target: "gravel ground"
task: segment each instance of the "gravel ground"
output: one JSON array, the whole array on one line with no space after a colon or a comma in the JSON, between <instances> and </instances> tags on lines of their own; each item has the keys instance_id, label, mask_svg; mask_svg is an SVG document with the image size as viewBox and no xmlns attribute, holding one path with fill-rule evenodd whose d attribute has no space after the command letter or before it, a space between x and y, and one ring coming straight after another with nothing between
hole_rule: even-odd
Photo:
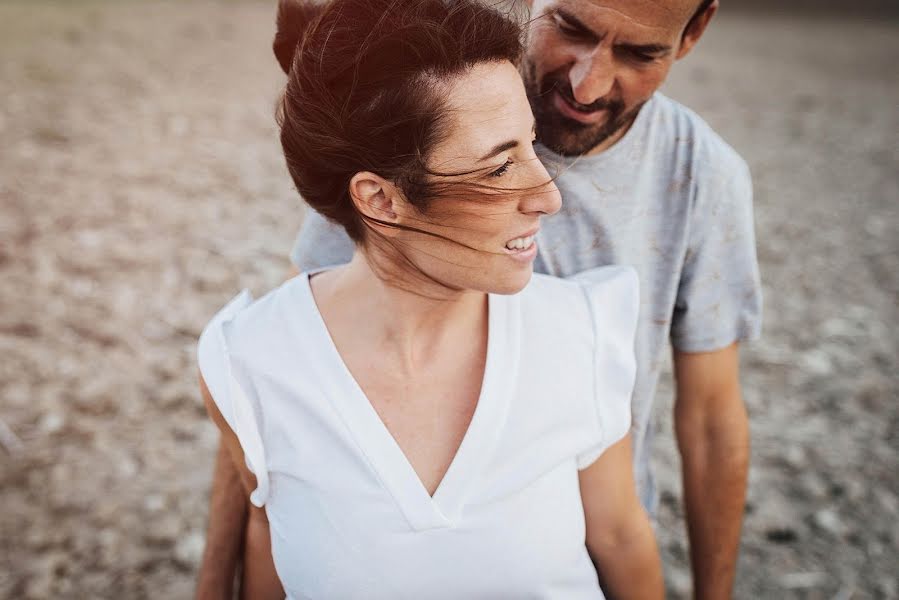
<instances>
[{"instance_id":1,"label":"gravel ground","mask_svg":"<svg viewBox=\"0 0 899 600\"><path fill-rule=\"evenodd\" d=\"M241 286L259 293L280 281L302 212L279 156L272 107L283 79L269 50L273 16L272 2L66 2L33 1L0 3L0 391L0 598L184 598L190 595L204 536L207 495L217 437L195 389L194 343L208 317ZM736 598L899 598L899 392L896 325L899 314L899 118L896 107L899 24L895 19L756 13L724 9L695 54L675 69L666 91L703 114L749 161L755 177L757 234L766 295L765 337L744 351L744 388L753 423L753 463ZM686 598L690 587L675 446L671 434L669 380L659 394L657 465L664 495L659 527L671 598Z\"/></svg>"}]
</instances>

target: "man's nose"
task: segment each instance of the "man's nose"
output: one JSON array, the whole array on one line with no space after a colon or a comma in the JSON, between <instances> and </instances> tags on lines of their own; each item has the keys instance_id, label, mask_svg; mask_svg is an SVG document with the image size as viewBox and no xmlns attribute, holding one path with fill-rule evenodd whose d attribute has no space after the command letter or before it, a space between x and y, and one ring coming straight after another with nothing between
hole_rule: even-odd
<instances>
[{"instance_id":1,"label":"man's nose","mask_svg":"<svg viewBox=\"0 0 899 600\"><path fill-rule=\"evenodd\" d=\"M606 48L598 47L592 51L578 56L569 74L574 99L581 104L588 105L600 98L604 97L613 89L615 78L614 67L610 51Z\"/></svg>"}]
</instances>

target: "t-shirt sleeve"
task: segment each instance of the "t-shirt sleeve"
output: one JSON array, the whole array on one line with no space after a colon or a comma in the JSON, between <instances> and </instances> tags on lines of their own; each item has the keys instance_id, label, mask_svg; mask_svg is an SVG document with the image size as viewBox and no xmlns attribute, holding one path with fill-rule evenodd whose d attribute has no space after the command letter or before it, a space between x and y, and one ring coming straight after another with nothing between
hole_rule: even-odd
<instances>
[{"instance_id":1,"label":"t-shirt sleeve","mask_svg":"<svg viewBox=\"0 0 899 600\"><path fill-rule=\"evenodd\" d=\"M256 478L258 487L250 494L250 501L257 506L263 506L267 498L269 486L267 463L259 426L259 402L251 383L242 375L229 350L229 329L234 317L254 301L248 291L244 290L217 313L204 329L198 343L198 366L212 398L228 425L234 432L242 447L247 465Z\"/></svg>"},{"instance_id":2,"label":"t-shirt sleeve","mask_svg":"<svg viewBox=\"0 0 899 600\"><path fill-rule=\"evenodd\" d=\"M761 327L762 295L756 252L753 219L751 179L747 165L741 160L730 173L713 176L707 184L698 186L689 224L689 241L676 298L671 327L671 342L676 349L687 352L705 352L721 349L734 342L758 337Z\"/></svg>"},{"instance_id":3,"label":"t-shirt sleeve","mask_svg":"<svg viewBox=\"0 0 899 600\"><path fill-rule=\"evenodd\" d=\"M592 316L594 335L594 395L591 399L595 423L594 443L577 456L577 469L587 468L607 449L620 440L628 433L631 423L631 401L636 375L635 338L640 305L638 276L634 268L621 266L594 269L578 275L576 279L582 283Z\"/></svg>"},{"instance_id":4,"label":"t-shirt sleeve","mask_svg":"<svg viewBox=\"0 0 899 600\"><path fill-rule=\"evenodd\" d=\"M307 209L304 220L296 239L290 255L292 262L303 272L344 264L351 260L355 249L355 245L341 226L329 222L319 213L312 209Z\"/></svg>"}]
</instances>

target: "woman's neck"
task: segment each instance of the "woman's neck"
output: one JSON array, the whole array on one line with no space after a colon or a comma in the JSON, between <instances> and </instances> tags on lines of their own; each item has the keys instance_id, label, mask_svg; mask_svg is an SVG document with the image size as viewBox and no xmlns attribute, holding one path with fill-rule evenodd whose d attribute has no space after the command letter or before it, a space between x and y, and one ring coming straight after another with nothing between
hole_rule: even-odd
<instances>
[{"instance_id":1,"label":"woman's neck","mask_svg":"<svg viewBox=\"0 0 899 600\"><path fill-rule=\"evenodd\" d=\"M469 290L451 290L437 284L427 284L403 271L394 278L384 279L376 273L362 251L358 249L349 264L316 277L313 289L319 308L329 327L349 325L359 338L375 344L381 352L388 353L399 368L414 373L422 366L438 358L448 345L460 348L474 348L485 339L487 328L487 293ZM329 323L333 318L341 322Z\"/></svg>"}]
</instances>

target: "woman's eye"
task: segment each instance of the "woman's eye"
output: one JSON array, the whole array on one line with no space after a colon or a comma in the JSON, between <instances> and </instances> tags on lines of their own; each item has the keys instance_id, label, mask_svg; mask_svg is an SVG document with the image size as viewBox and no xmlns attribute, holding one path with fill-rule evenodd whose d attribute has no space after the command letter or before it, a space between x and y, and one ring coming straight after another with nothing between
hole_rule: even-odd
<instances>
[{"instance_id":1,"label":"woman's eye","mask_svg":"<svg viewBox=\"0 0 899 600\"><path fill-rule=\"evenodd\" d=\"M490 177L499 177L507 172L512 163L511 159L507 159L507 161L500 167L494 171L490 173Z\"/></svg>"}]
</instances>

